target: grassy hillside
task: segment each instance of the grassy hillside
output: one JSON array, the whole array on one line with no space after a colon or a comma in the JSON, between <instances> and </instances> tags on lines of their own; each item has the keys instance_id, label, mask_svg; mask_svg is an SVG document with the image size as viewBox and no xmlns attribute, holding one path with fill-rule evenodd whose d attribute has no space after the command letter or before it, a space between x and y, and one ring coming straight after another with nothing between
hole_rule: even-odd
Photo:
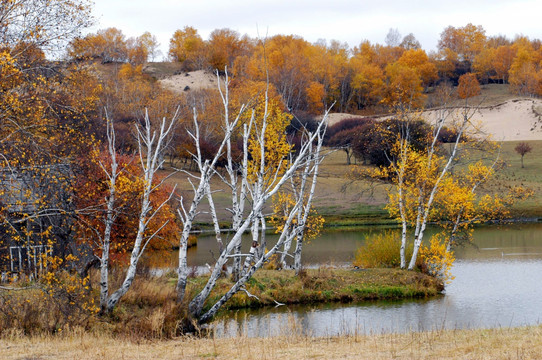
<instances>
[{"instance_id":1,"label":"grassy hillside","mask_svg":"<svg viewBox=\"0 0 542 360\"><path fill-rule=\"evenodd\" d=\"M497 173L492 184L494 190L509 186L515 186L519 185L528 187L534 191L534 196L526 201L518 202L512 210L515 217L542 217L542 141L526 141L534 149L524 157L524 168L521 168L521 157L514 149L520 141L502 142L501 158L505 163L505 168Z\"/></svg>"},{"instance_id":2,"label":"grassy hillside","mask_svg":"<svg viewBox=\"0 0 542 360\"><path fill-rule=\"evenodd\" d=\"M471 98L469 102L473 104L479 105L483 107L489 106L493 106L512 100L520 98L511 92L508 84L486 84L480 86L481 91L480 95ZM432 89L431 88L427 95L427 99L426 104L427 107L432 107L435 101L434 96Z\"/></svg>"},{"instance_id":3,"label":"grassy hillside","mask_svg":"<svg viewBox=\"0 0 542 360\"><path fill-rule=\"evenodd\" d=\"M322 165L315 198L314 205L318 212L325 217L327 226L339 225L348 226L375 224L384 224L393 222L383 208L387 201L387 192L392 189L390 185L375 184L364 181L352 181L348 176L354 165L346 165L346 156L343 151L339 150L329 153ZM513 150L519 141L503 142L501 151L499 156L506 166L497 173L494 179L482 190L487 193L501 192L513 186L521 185L534 190L535 196L529 199L515 204L511 210L513 218L542 217L542 153L542 140L537 141L527 141L533 149L530 153L526 154L524 160L525 168L521 169L521 157ZM228 189L215 177L213 181L213 187L224 190L214 194L216 204L220 216L227 227L228 213L225 209L231 205ZM185 199L191 199L190 185L186 180L186 175L177 172L169 181L176 182ZM203 214L198 217L198 222L202 223L211 222L210 215ZM475 154L476 158L481 154Z\"/></svg>"},{"instance_id":4,"label":"grassy hillside","mask_svg":"<svg viewBox=\"0 0 542 360\"><path fill-rule=\"evenodd\" d=\"M323 164L315 204L318 211L328 219L328 225L338 223L346 225L361 223L381 223L390 221L386 212L382 210L387 200L387 191L391 189L390 185L376 185L361 181L352 183L346 176L353 167L346 165L346 155L341 150L327 157ZM527 200L516 203L511 210L513 218L536 217L542 217L542 159L542 140L526 142L534 149L524 157L524 168L521 168L521 157L514 149L520 141L503 142L499 157L504 163L504 168L498 171L494 179L486 185L483 191L490 194L505 191L512 186L524 186L534 190L534 196ZM473 157L477 157L481 154L473 154ZM488 161L493 160L492 156Z\"/></svg>"}]
</instances>

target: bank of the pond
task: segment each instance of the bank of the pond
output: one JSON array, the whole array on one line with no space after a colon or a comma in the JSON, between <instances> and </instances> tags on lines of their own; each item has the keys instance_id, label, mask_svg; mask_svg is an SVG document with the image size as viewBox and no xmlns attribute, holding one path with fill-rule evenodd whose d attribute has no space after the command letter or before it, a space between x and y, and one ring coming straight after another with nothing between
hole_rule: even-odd
<instances>
[{"instance_id":1,"label":"bank of the pond","mask_svg":"<svg viewBox=\"0 0 542 360\"><path fill-rule=\"evenodd\" d=\"M132 287L121 300L111 316L100 317L95 313L83 311L67 298L51 298L44 296L36 288L26 291L7 293L0 303L0 333L15 333L29 335L44 335L61 332L74 327L81 327L90 332L108 332L122 336L129 336L140 339L169 338L178 334L188 324L186 316L186 302L182 305L176 304L175 278L166 276L161 277L139 276L134 282ZM222 310L223 314L233 309L275 306L279 303L284 304L311 304L331 302L359 302L368 300L426 298L439 295L443 289L442 283L435 278L416 272L393 269L350 270L346 269L306 269L297 277L292 270L273 270L261 269L247 283L245 288L252 296L242 291L234 295L224 306ZM223 277L219 280L207 303L207 309L218 300L233 284L230 278ZM189 279L189 285L187 289L187 299L191 299L204 285L207 279L205 275ZM96 303L100 292L93 288L91 298Z\"/></svg>"},{"instance_id":2,"label":"bank of the pond","mask_svg":"<svg viewBox=\"0 0 542 360\"><path fill-rule=\"evenodd\" d=\"M247 338L225 339L184 337L172 340L138 341L115 337L101 333L87 333L79 331L72 331L60 336L21 337L16 334L6 335L0 338L2 359L8 360L23 359L76 359L80 360L101 359L139 359L144 360L164 359L278 359L373 359L519 359L525 360L539 359L542 352L542 326L533 327L467 330L454 330L399 334L389 334L368 336L358 335L335 337L313 338L292 334L274 338Z\"/></svg>"},{"instance_id":3,"label":"bank of the pond","mask_svg":"<svg viewBox=\"0 0 542 360\"><path fill-rule=\"evenodd\" d=\"M400 223L397 219L391 218L388 213L383 210L375 210L373 213L361 215L363 216L348 214L350 213L343 214L339 213L335 214L323 214L324 222L324 231L349 231L356 230L363 228L380 227L384 226L392 228L399 227ZM527 213L520 211L513 211L508 219L501 219L493 221L488 221L482 225L486 224L505 223L527 223L542 222L542 207ZM193 232L195 235L204 234L214 234L214 228L212 223L200 222L193 226ZM231 227L231 223L226 221L219 224L222 231L226 233L230 231ZM275 228L268 228L267 233L274 234Z\"/></svg>"},{"instance_id":4,"label":"bank of the pond","mask_svg":"<svg viewBox=\"0 0 542 360\"><path fill-rule=\"evenodd\" d=\"M387 212L376 210L374 213L361 216L346 214L323 215L325 221L323 227L327 230L337 229L342 231L344 229L354 229L362 227L383 226L395 227L400 225L399 221L389 216ZM525 223L542 222L542 207L536 209L532 209L528 213L522 210L512 209L509 217L505 219L501 219L492 221L487 221L486 224L503 223Z\"/></svg>"},{"instance_id":5,"label":"bank of the pond","mask_svg":"<svg viewBox=\"0 0 542 360\"><path fill-rule=\"evenodd\" d=\"M279 303L284 304L310 304L326 302L358 302L372 300L382 300L424 298L440 295L444 288L442 281L430 276L418 272L395 269L322 269L306 269L297 277L292 270L260 270L246 285L246 289L253 297L244 292L239 292L225 304L224 310L251 307L275 306ZM227 279L222 279L218 284L208 303L212 304L233 284ZM197 278L194 283L196 288L203 284L204 278Z\"/></svg>"}]
</instances>

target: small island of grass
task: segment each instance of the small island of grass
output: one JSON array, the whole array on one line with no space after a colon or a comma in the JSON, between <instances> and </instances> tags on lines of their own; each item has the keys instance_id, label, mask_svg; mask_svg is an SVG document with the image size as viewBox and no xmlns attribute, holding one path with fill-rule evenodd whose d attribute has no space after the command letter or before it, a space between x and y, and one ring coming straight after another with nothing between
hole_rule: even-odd
<instances>
[{"instance_id":1,"label":"small island of grass","mask_svg":"<svg viewBox=\"0 0 542 360\"><path fill-rule=\"evenodd\" d=\"M295 276L293 270L274 271L270 270L263 270L257 273L246 285L246 292L239 292L224 305L224 309L234 309L250 307L274 306L278 303L285 304L307 304L327 302L357 302L371 300L386 300L420 298L432 297L441 294L444 288L442 281L436 278L422 273L397 269L386 268L364 269L339 269L324 268L303 270L299 276ZM231 286L231 280L223 278L218 285L215 292L210 298L210 303L214 303L220 295ZM205 277L196 278L196 286L202 285Z\"/></svg>"}]
</instances>

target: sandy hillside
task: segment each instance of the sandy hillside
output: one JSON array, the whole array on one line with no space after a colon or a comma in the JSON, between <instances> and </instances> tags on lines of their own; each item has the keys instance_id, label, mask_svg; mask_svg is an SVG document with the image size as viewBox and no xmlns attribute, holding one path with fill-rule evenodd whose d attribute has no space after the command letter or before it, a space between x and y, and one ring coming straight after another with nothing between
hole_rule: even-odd
<instances>
[{"instance_id":1,"label":"sandy hillside","mask_svg":"<svg viewBox=\"0 0 542 360\"><path fill-rule=\"evenodd\" d=\"M472 124L480 125L480 129L485 133L490 134L495 141L501 141L542 140L542 100L538 99L518 99L505 102L494 106L481 108L477 110L472 119ZM429 119L434 119L436 111L427 111L426 113Z\"/></svg>"},{"instance_id":2,"label":"sandy hillside","mask_svg":"<svg viewBox=\"0 0 542 360\"><path fill-rule=\"evenodd\" d=\"M472 119L472 123L479 127L482 132L491 135L494 140L501 141L542 140L542 100L538 99L516 99L495 105L478 109ZM328 121L329 125L333 125L345 119L352 118L362 118L361 116L357 116L345 113L333 113L328 115ZM437 111L426 111L424 114L428 120L434 120L437 115ZM459 116L459 109L454 115ZM380 117L384 119L387 117Z\"/></svg>"},{"instance_id":3,"label":"sandy hillside","mask_svg":"<svg viewBox=\"0 0 542 360\"><path fill-rule=\"evenodd\" d=\"M211 88L216 89L217 85L216 86L217 80L216 75L202 70L197 71L189 72L176 75L170 76L164 79L158 80L162 85L167 88L177 92L181 92L200 89Z\"/></svg>"}]
</instances>

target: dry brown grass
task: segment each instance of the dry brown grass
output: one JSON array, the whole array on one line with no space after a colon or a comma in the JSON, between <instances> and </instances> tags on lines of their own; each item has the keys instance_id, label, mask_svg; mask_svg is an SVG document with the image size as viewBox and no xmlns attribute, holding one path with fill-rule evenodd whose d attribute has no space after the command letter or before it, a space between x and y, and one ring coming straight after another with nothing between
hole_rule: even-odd
<instances>
[{"instance_id":1,"label":"dry brown grass","mask_svg":"<svg viewBox=\"0 0 542 360\"><path fill-rule=\"evenodd\" d=\"M542 326L507 329L434 331L430 332L368 336L350 336L323 338L309 338L301 336L294 336L271 338L247 338L223 339L184 337L166 341L147 341L138 343L99 334L89 334L76 330L62 336L50 337L22 337L17 334L6 335L1 339L3 359L158 359L338 359L540 359L542 355Z\"/></svg>"}]
</instances>

